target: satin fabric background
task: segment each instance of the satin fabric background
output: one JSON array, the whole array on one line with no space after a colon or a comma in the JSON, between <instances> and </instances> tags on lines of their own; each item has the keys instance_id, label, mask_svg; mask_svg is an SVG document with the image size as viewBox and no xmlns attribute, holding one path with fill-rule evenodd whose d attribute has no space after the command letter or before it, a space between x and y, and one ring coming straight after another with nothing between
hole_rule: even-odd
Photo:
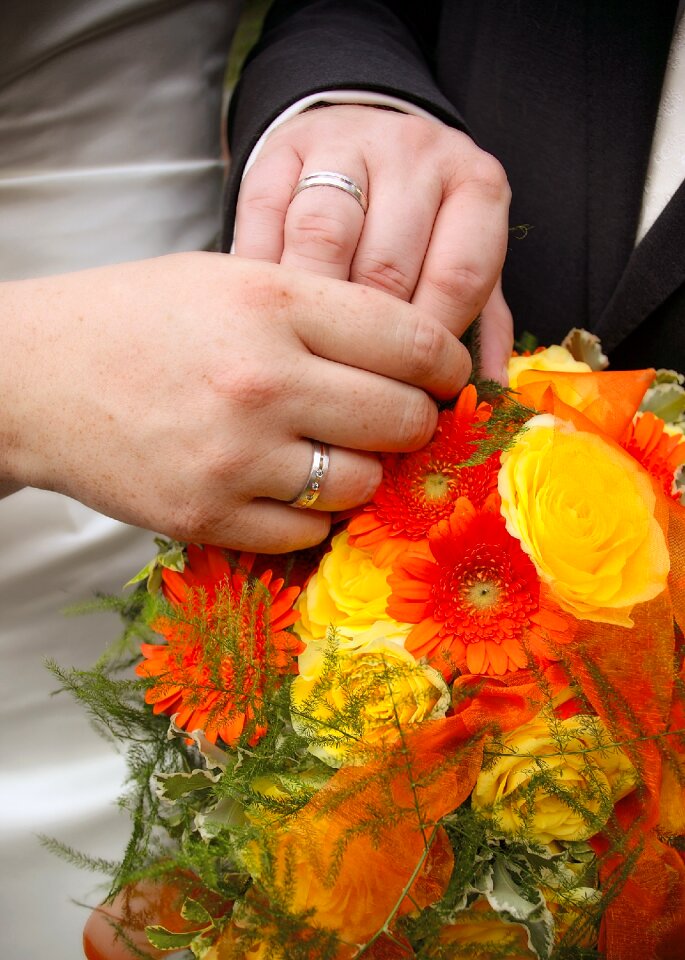
<instances>
[{"instance_id":1,"label":"satin fabric background","mask_svg":"<svg viewBox=\"0 0 685 960\"><path fill-rule=\"evenodd\" d=\"M223 170L220 139L221 94L226 55L241 4L227 0L7 0L0 15L0 279L18 279L211 246L218 231ZM64 863L38 845L37 833L53 836L91 855L119 859L129 832L128 817L114 806L126 773L123 758L89 728L87 716L67 695L51 696L56 684L42 662L48 656L65 666L90 666L120 627L114 616L64 617L62 608L100 592L115 592L155 552L151 534L108 519L61 495L26 489L0 502L0 954L4 960L75 960L82 955L81 932L88 912L73 905L72 899L94 904L100 899L100 878Z\"/></svg>"}]
</instances>

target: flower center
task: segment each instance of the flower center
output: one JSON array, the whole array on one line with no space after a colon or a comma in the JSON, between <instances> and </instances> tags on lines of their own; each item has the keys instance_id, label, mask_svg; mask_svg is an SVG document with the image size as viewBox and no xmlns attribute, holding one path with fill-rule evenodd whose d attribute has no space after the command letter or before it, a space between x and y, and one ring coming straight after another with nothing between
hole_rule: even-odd
<instances>
[{"instance_id":1,"label":"flower center","mask_svg":"<svg viewBox=\"0 0 685 960\"><path fill-rule=\"evenodd\" d=\"M499 602L501 594L501 587L495 580L479 580L463 587L463 594L468 603L479 610L488 610L496 606Z\"/></svg>"},{"instance_id":2,"label":"flower center","mask_svg":"<svg viewBox=\"0 0 685 960\"><path fill-rule=\"evenodd\" d=\"M442 473L438 472L426 474L423 482L425 499L431 501L437 501L446 499L450 494L450 489L449 478Z\"/></svg>"}]
</instances>

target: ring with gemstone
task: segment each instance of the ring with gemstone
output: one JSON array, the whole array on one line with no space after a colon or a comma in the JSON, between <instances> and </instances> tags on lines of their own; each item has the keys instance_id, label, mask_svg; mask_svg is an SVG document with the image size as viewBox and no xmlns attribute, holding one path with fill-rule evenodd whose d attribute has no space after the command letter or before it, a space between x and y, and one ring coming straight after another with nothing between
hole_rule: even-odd
<instances>
[{"instance_id":1,"label":"ring with gemstone","mask_svg":"<svg viewBox=\"0 0 685 960\"><path fill-rule=\"evenodd\" d=\"M368 208L368 197L361 187L351 177L332 171L316 171L300 179L293 191L291 201L302 191L311 187L326 186L342 190L352 196L359 204L365 215Z\"/></svg>"},{"instance_id":2,"label":"ring with gemstone","mask_svg":"<svg viewBox=\"0 0 685 960\"><path fill-rule=\"evenodd\" d=\"M312 440L312 464L305 484L298 496L289 502L290 505L300 509L310 508L318 498L329 467L329 448L327 444Z\"/></svg>"}]
</instances>

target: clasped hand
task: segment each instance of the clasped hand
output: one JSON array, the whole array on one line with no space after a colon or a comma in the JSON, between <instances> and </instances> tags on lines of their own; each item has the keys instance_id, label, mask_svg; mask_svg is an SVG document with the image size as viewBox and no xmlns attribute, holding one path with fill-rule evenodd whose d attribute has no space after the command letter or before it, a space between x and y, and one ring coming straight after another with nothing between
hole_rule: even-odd
<instances>
[{"instance_id":1,"label":"clasped hand","mask_svg":"<svg viewBox=\"0 0 685 960\"><path fill-rule=\"evenodd\" d=\"M420 307L458 336L482 313L482 376L505 381L506 365L512 346L512 319L501 293L499 279L507 247L510 190L502 166L465 135L436 121L369 106L328 106L305 112L281 125L267 140L241 186L237 212L234 250L240 255L306 269L322 275L368 285ZM323 187L308 189L291 199L296 182L316 171L338 171L355 181L368 197L368 212L342 191Z\"/></svg>"},{"instance_id":2,"label":"clasped hand","mask_svg":"<svg viewBox=\"0 0 685 960\"><path fill-rule=\"evenodd\" d=\"M419 449L430 437L437 421L436 399L452 397L469 377L470 359L456 337L483 310L489 372L499 376L511 343L510 317L496 285L505 251L508 188L498 165L464 135L432 122L367 107L333 107L311 111L289 122L271 137L243 184L238 211L235 255L182 254L39 280L3 284L0 295L7 333L0 374L5 386L1 480L59 490L115 517L182 539L272 553L318 543L328 532L331 513L368 500L380 479L380 464L372 452ZM296 510L287 504L300 492L311 461L310 437L330 445L330 469L314 509ZM370 199L366 218L354 198L330 187L304 190L290 201L297 180L311 171L336 169L358 181Z\"/></svg>"}]
</instances>

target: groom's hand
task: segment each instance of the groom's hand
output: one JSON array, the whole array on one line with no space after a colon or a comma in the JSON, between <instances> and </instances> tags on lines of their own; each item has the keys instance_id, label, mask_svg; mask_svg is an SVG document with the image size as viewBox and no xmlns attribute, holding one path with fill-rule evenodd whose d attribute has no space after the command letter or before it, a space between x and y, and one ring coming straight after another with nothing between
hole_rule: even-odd
<instances>
[{"instance_id":1,"label":"groom's hand","mask_svg":"<svg viewBox=\"0 0 685 960\"><path fill-rule=\"evenodd\" d=\"M0 366L3 402L0 406L0 479L61 491L115 517L183 540L215 543L248 550L275 552L311 545L327 535L331 511L349 508L368 500L381 478L380 464L370 451L411 450L426 444L436 426L437 412L433 398L452 397L467 379L471 364L463 346L430 313L371 289L295 270L218 254L177 255L44 279L0 285L0 313L5 321ZM330 467L314 509L299 510L287 504L301 492L313 463L311 439L330 444Z\"/></svg>"},{"instance_id":2,"label":"groom's hand","mask_svg":"<svg viewBox=\"0 0 685 960\"><path fill-rule=\"evenodd\" d=\"M483 375L502 380L513 339L511 315L497 286L507 246L510 190L502 166L464 134L438 122L367 106L327 106L306 112L284 123L268 139L242 183L237 209L235 247L239 255L303 268L326 276L347 279L379 289L411 302L439 320L459 336L482 311ZM291 196L300 179L317 171L333 171L351 178L368 197L368 213L352 196L337 188L316 186Z\"/></svg>"}]
</instances>

